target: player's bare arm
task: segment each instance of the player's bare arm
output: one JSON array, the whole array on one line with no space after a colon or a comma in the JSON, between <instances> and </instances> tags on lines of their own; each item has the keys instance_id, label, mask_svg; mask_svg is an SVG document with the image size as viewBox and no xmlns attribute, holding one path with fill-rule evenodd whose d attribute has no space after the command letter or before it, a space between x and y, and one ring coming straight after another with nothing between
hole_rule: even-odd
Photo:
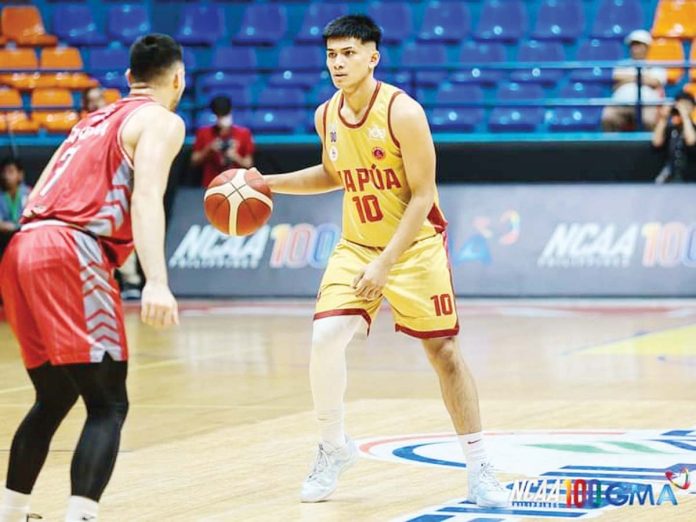
<instances>
[{"instance_id":1,"label":"player's bare arm","mask_svg":"<svg viewBox=\"0 0 696 522\"><path fill-rule=\"evenodd\" d=\"M277 193L301 195L323 193L333 191L341 188L342 184L327 155L323 140L324 136L323 117L325 103L315 110L314 118L316 131L322 141L322 164L289 173L263 176L272 191Z\"/></svg>"},{"instance_id":2,"label":"player's bare arm","mask_svg":"<svg viewBox=\"0 0 696 522\"><path fill-rule=\"evenodd\" d=\"M380 294L387 281L389 272L398 259L414 241L434 203L436 186L435 181L436 162L434 145L425 113L421 106L414 100L406 95L400 95L395 99L392 109L392 123L395 136L399 141L407 180L411 193L411 198L394 235L380 256L366 267L355 279L356 295L369 299L376 299Z\"/></svg>"},{"instance_id":3,"label":"player's bare arm","mask_svg":"<svg viewBox=\"0 0 696 522\"><path fill-rule=\"evenodd\" d=\"M172 162L181 149L185 134L185 125L180 117L158 105L142 108L125 126L122 136L124 145L134 158L134 185L131 204L132 225L135 247L146 278L146 284L142 293L141 319L147 324L157 327L165 327L179 322L176 302L169 289L164 251L165 231L165 213L163 201Z\"/></svg>"}]
</instances>

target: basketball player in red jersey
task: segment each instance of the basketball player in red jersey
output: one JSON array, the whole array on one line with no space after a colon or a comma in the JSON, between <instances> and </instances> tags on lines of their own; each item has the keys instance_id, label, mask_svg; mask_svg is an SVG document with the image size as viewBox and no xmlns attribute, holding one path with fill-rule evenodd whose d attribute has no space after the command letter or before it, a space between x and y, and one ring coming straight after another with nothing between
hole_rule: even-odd
<instances>
[{"instance_id":1,"label":"basketball player in red jersey","mask_svg":"<svg viewBox=\"0 0 696 522\"><path fill-rule=\"evenodd\" d=\"M23 522L29 518L29 497L47 455L54 432L79 398L86 404L87 418L71 463L71 491L65 522L97 521L98 502L112 474L119 447L121 430L128 410L126 380L128 355L121 302L112 270L130 255L134 243L147 280L142 295L142 321L157 328L178 324L177 304L168 286L164 252L165 218L163 198L171 165L182 145L186 126L173 112L186 88L181 47L168 35L152 34L139 38L131 47L128 77L131 90L127 97L96 112L78 123L50 160L30 196L21 223L21 231L13 237L0 266L0 286L8 320L20 344L23 359L36 392L35 403L19 427L12 442L6 486L0 505L0 522Z\"/></svg>"}]
</instances>

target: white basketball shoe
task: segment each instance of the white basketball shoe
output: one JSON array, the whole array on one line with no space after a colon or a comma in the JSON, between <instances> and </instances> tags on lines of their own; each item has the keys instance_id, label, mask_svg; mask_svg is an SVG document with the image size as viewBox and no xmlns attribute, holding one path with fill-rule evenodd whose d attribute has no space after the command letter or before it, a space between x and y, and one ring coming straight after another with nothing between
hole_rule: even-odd
<instances>
[{"instance_id":1,"label":"white basketball shoe","mask_svg":"<svg viewBox=\"0 0 696 522\"><path fill-rule=\"evenodd\" d=\"M468 473L468 501L474 503L483 508L502 508L510 506L510 493L499 482L494 473L493 467L490 463L486 462L476 470L470 469Z\"/></svg>"},{"instance_id":2,"label":"white basketball shoe","mask_svg":"<svg viewBox=\"0 0 696 522\"><path fill-rule=\"evenodd\" d=\"M327 447L320 443L318 448L318 452L312 470L303 483L300 496L302 502L319 502L326 499L335 491L340 475L358 461L358 450L353 441L346 436L346 445L341 448L335 449Z\"/></svg>"}]
</instances>

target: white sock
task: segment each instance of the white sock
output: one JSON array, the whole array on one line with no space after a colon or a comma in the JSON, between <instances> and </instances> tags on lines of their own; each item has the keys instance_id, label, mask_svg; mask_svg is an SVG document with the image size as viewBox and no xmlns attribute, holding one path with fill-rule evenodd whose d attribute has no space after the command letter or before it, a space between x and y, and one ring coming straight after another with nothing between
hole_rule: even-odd
<instances>
[{"instance_id":1,"label":"white sock","mask_svg":"<svg viewBox=\"0 0 696 522\"><path fill-rule=\"evenodd\" d=\"M319 425L321 442L335 449L343 447L346 443L344 428L343 399L347 382L347 372L345 356L345 351L347 346L363 320L361 316L352 315L321 318L314 322L310 366L310 379L316 416Z\"/></svg>"},{"instance_id":2,"label":"white sock","mask_svg":"<svg viewBox=\"0 0 696 522\"><path fill-rule=\"evenodd\" d=\"M468 470L474 472L478 471L483 464L487 461L487 457L484 444L482 431L463 435L458 435L458 439L465 455L466 463Z\"/></svg>"},{"instance_id":3,"label":"white sock","mask_svg":"<svg viewBox=\"0 0 696 522\"><path fill-rule=\"evenodd\" d=\"M98 503L88 498L76 496L71 496L68 503L68 509L65 522L83 522L87 521L92 522L97 522L98 507Z\"/></svg>"},{"instance_id":4,"label":"white sock","mask_svg":"<svg viewBox=\"0 0 696 522\"><path fill-rule=\"evenodd\" d=\"M0 504L0 522L25 522L29 509L30 495L24 494L5 488L3 493L2 500Z\"/></svg>"}]
</instances>

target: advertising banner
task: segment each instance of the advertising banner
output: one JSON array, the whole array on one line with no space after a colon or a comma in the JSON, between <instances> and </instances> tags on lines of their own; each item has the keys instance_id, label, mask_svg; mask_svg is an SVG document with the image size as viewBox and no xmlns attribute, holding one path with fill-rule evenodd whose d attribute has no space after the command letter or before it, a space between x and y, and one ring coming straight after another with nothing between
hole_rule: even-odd
<instances>
[{"instance_id":1,"label":"advertising banner","mask_svg":"<svg viewBox=\"0 0 696 522\"><path fill-rule=\"evenodd\" d=\"M696 185L645 185L513 185L477 186L448 185L440 187L441 206L449 222L448 237L455 288L459 296L540 297L576 296L669 297L696 296ZM204 218L201 189L181 189L178 193L168 228L167 255L172 287L178 296L224 297L241 296L269 297L276 296L310 297L316 295L324 267L340 235L342 191L316 196L275 196L273 216L267 225L250 237L227 237L214 230Z\"/></svg>"}]
</instances>

